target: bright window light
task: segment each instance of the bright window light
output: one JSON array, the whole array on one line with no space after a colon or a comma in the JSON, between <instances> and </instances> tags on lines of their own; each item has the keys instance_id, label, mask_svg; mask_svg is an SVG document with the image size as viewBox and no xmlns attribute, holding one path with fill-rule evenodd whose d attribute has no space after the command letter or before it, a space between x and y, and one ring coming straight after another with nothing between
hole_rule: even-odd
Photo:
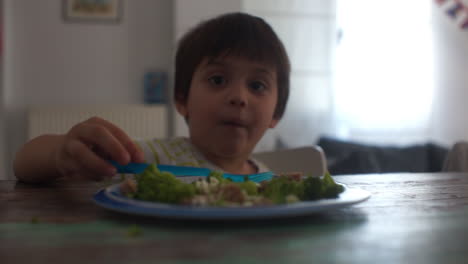
<instances>
[{"instance_id":1,"label":"bright window light","mask_svg":"<svg viewBox=\"0 0 468 264\"><path fill-rule=\"evenodd\" d=\"M433 71L431 17L431 0L338 0L337 22L342 34L336 53L336 61L335 88L334 97L338 122L342 135L358 132L420 130L426 127L429 118L433 93Z\"/></svg>"}]
</instances>

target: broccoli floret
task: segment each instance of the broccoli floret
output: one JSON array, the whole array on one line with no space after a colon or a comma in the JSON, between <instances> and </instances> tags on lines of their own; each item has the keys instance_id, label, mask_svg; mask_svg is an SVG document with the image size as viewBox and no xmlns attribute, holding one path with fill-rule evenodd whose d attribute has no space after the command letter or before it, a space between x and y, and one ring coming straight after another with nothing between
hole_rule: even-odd
<instances>
[{"instance_id":1,"label":"broccoli floret","mask_svg":"<svg viewBox=\"0 0 468 264\"><path fill-rule=\"evenodd\" d=\"M265 197L273 201L273 203L277 203L282 204L287 202L286 197L289 195L294 195L298 197L302 197L304 192L304 185L300 182L290 179L286 176L280 176L272 179L265 187L263 193Z\"/></svg>"},{"instance_id":2,"label":"broccoli floret","mask_svg":"<svg viewBox=\"0 0 468 264\"><path fill-rule=\"evenodd\" d=\"M331 176L329 172L326 172L323 177L322 180L322 182L325 188L330 187L328 186L332 186L336 184Z\"/></svg>"},{"instance_id":3,"label":"broccoli floret","mask_svg":"<svg viewBox=\"0 0 468 264\"><path fill-rule=\"evenodd\" d=\"M255 182L248 180L243 182L242 182L238 184L241 189L247 191L245 192L249 195L256 195L258 194L258 190L257 185Z\"/></svg>"},{"instance_id":4,"label":"broccoli floret","mask_svg":"<svg viewBox=\"0 0 468 264\"><path fill-rule=\"evenodd\" d=\"M180 203L184 200L193 197L195 194L195 187L191 184L184 183L177 179L173 174L166 172L161 172L157 169L156 165L152 164L142 173L136 176L138 186L137 191L134 195L136 199L166 203Z\"/></svg>"},{"instance_id":5,"label":"broccoli floret","mask_svg":"<svg viewBox=\"0 0 468 264\"><path fill-rule=\"evenodd\" d=\"M315 200L323 198L334 198L338 197L338 194L344 191L343 185L337 185L331 176L327 171L322 179L315 177L307 177L304 181L304 191L303 196L299 196L301 200Z\"/></svg>"},{"instance_id":6,"label":"broccoli floret","mask_svg":"<svg viewBox=\"0 0 468 264\"><path fill-rule=\"evenodd\" d=\"M212 177L217 179L220 184L224 183L228 183L233 182L229 179L223 177L224 173L219 171L211 171L209 175L207 177L208 182L210 182L210 180Z\"/></svg>"},{"instance_id":7,"label":"broccoli floret","mask_svg":"<svg viewBox=\"0 0 468 264\"><path fill-rule=\"evenodd\" d=\"M322 180L324 186L323 187L323 198L334 198L338 197L338 194L344 191L344 189L342 185L340 185L336 184L336 183L331 176L330 173L326 172Z\"/></svg>"},{"instance_id":8,"label":"broccoli floret","mask_svg":"<svg viewBox=\"0 0 468 264\"><path fill-rule=\"evenodd\" d=\"M303 180L304 190L303 195L298 197L302 200L316 200L321 198L322 194L322 183L321 179L317 177L313 177L309 176Z\"/></svg>"}]
</instances>

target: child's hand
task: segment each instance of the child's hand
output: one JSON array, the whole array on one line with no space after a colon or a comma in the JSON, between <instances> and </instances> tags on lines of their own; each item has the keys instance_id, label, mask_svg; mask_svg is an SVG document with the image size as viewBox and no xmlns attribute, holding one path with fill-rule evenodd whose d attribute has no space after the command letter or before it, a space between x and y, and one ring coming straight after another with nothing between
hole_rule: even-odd
<instances>
[{"instance_id":1,"label":"child's hand","mask_svg":"<svg viewBox=\"0 0 468 264\"><path fill-rule=\"evenodd\" d=\"M54 162L57 169L61 175L66 176L78 175L95 180L101 180L105 177L111 177L116 174L116 169L107 160L114 160L121 164L126 164L130 162L144 162L143 153L123 130L108 121L97 117L93 117L72 127L68 133L64 135L53 156Z\"/></svg>"}]
</instances>

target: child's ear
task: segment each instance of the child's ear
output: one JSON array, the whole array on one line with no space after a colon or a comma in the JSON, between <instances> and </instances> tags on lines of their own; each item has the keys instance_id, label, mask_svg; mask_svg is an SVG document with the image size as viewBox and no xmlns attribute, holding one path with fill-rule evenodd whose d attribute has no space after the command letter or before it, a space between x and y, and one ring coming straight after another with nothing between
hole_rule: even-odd
<instances>
[{"instance_id":1,"label":"child's ear","mask_svg":"<svg viewBox=\"0 0 468 264\"><path fill-rule=\"evenodd\" d=\"M272 120L270 124L269 128L275 128L279 121L280 120L275 118L273 119Z\"/></svg>"},{"instance_id":2,"label":"child's ear","mask_svg":"<svg viewBox=\"0 0 468 264\"><path fill-rule=\"evenodd\" d=\"M185 118L187 118L188 113L187 110L186 105L185 103L177 102L176 103L176 108L179 114L183 116Z\"/></svg>"}]
</instances>

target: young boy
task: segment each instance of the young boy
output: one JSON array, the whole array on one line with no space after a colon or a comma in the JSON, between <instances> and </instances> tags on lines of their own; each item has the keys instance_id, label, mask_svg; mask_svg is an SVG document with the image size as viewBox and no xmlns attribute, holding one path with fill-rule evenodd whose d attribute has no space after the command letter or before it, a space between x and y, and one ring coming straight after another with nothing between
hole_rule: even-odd
<instances>
[{"instance_id":1,"label":"young boy","mask_svg":"<svg viewBox=\"0 0 468 264\"><path fill-rule=\"evenodd\" d=\"M43 135L28 142L18 151L14 163L14 172L19 180L33 182L47 181L61 177L78 177L97 180L116 175L116 169L107 162L110 158L122 164L133 162L143 162L173 165L205 167L237 174L251 174L268 170L250 157L255 146L268 128L274 128L284 113L289 93L289 78L290 66L288 56L282 43L272 29L263 19L242 13L232 13L223 15L204 22L191 30L180 40L176 55L175 86L174 98L177 110L185 119L188 125L190 137L165 140L153 139L133 142L126 133L108 121L95 117L76 125L63 135Z\"/></svg>"}]
</instances>

